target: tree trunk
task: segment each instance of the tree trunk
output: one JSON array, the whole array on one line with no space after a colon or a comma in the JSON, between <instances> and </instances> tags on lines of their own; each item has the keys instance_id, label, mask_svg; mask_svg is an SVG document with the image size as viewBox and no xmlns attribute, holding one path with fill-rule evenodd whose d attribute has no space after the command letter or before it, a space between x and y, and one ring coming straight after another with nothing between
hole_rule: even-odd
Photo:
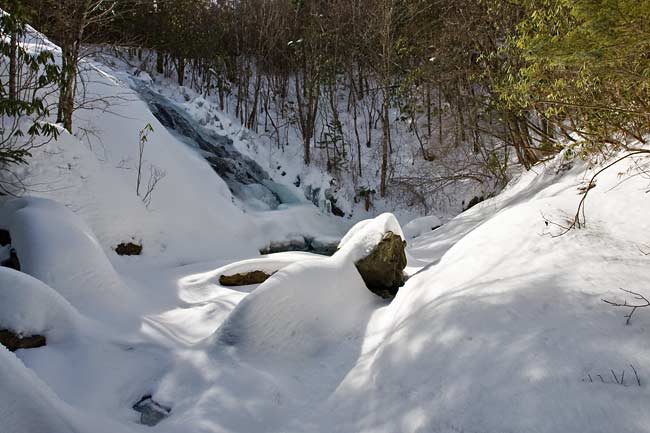
<instances>
[{"instance_id":1,"label":"tree trunk","mask_svg":"<svg viewBox=\"0 0 650 433\"><path fill-rule=\"evenodd\" d=\"M183 86L184 85L185 73L185 69L186 65L184 57L180 56L177 57L176 66L178 84L179 86Z\"/></svg>"},{"instance_id":2,"label":"tree trunk","mask_svg":"<svg viewBox=\"0 0 650 433\"><path fill-rule=\"evenodd\" d=\"M18 46L17 41L17 33L12 33L10 37L9 66L9 100L14 102L17 98L17 50Z\"/></svg>"},{"instance_id":3,"label":"tree trunk","mask_svg":"<svg viewBox=\"0 0 650 433\"><path fill-rule=\"evenodd\" d=\"M159 74L163 74L164 72L164 54L163 54L159 51L157 52L156 63L156 70Z\"/></svg>"},{"instance_id":4,"label":"tree trunk","mask_svg":"<svg viewBox=\"0 0 650 433\"><path fill-rule=\"evenodd\" d=\"M382 161L381 170L380 193L381 197L385 197L387 189L387 181L388 159L390 139L390 132L389 115L387 95L384 94L382 125L383 130L382 145Z\"/></svg>"}]
</instances>

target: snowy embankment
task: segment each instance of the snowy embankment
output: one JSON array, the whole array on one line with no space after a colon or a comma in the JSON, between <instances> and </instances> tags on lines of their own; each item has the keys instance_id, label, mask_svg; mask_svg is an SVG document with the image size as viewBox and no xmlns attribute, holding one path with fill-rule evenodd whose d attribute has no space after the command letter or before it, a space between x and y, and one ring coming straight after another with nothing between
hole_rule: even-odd
<instances>
[{"instance_id":1,"label":"snowy embankment","mask_svg":"<svg viewBox=\"0 0 650 433\"><path fill-rule=\"evenodd\" d=\"M26 366L4 351L0 361L21 380L22 392L38 403L19 402L20 412L54 418L48 432L69 431L55 426L58 418L74 426L85 426L82 414L90 413L119 424L117 431L136 431L138 415L130 408L143 394L173 408L169 417L154 428L162 432L319 432L342 431L369 432L565 432L569 431L622 432L650 431L650 422L643 409L650 401L650 346L646 333L650 318L640 309L627 327L623 312L602 303L601 298L623 300L619 287L648 293L650 289L650 257L646 255L649 206L645 192L650 181L641 176L618 177L619 171L638 170L631 162L601 176L587 200L587 227L557 237L559 228L544 219L561 224L575 209L591 170L580 163L568 170L559 161L524 175L500 196L486 201L434 231L409 240L410 279L389 305L366 290L351 261L378 228L398 230L390 218L360 225L334 258L321 258L303 253L289 253L227 265L205 263L151 273L125 269L121 277L134 297L158 296L155 308L139 302L106 324L83 327L79 339L54 339L45 347L16 353ZM90 288L39 288L59 312L37 328L68 329L90 310L80 304L79 313L68 303ZM218 275L255 269L282 270L261 285L234 290L219 286ZM7 415L12 433L26 431L18 416ZM142 325L125 331L119 322L130 317Z\"/></svg>"}]
</instances>

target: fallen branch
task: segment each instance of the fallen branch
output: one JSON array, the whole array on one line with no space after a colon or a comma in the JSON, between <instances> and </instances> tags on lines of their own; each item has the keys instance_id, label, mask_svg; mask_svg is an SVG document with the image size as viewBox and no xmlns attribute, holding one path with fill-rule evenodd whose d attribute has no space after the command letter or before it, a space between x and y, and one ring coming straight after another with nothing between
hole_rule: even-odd
<instances>
[{"instance_id":1,"label":"fallen branch","mask_svg":"<svg viewBox=\"0 0 650 433\"><path fill-rule=\"evenodd\" d=\"M581 191L583 195L578 206L576 213L571 222L567 227L563 227L564 231L559 236L563 235L571 230L576 228L580 229L586 227L585 203L590 191L596 186L595 179L602 173L613 166L630 157L642 154L648 155L650 151L642 149L633 151L617 159L601 169L594 174L586 186L581 187Z\"/></svg>"},{"instance_id":2,"label":"fallen branch","mask_svg":"<svg viewBox=\"0 0 650 433\"><path fill-rule=\"evenodd\" d=\"M624 289L620 288L624 292L633 295L635 300L643 302L635 304L628 304L627 299L622 303L616 302L603 299L601 300L611 306L618 307L630 308L631 310L629 314L623 317L627 317L626 325L629 325L632 317L636 310L640 308L650 307L650 301L646 297L639 293Z\"/></svg>"}]
</instances>

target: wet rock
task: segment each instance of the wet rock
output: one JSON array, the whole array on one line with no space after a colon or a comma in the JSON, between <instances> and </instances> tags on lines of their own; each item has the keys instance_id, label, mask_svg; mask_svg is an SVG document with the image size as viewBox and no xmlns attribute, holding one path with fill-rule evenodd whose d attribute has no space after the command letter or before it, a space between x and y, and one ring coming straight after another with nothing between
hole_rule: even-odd
<instances>
[{"instance_id":1,"label":"wet rock","mask_svg":"<svg viewBox=\"0 0 650 433\"><path fill-rule=\"evenodd\" d=\"M0 258L0 266L10 268L19 271L21 270L20 262L15 249L13 248L9 248L9 252L8 257L4 257Z\"/></svg>"},{"instance_id":2,"label":"wet rock","mask_svg":"<svg viewBox=\"0 0 650 433\"><path fill-rule=\"evenodd\" d=\"M468 210L473 207L482 202L485 201L485 197L483 196L477 197L479 196L474 196L470 201L467 206L464 210Z\"/></svg>"},{"instance_id":3,"label":"wet rock","mask_svg":"<svg viewBox=\"0 0 650 433\"><path fill-rule=\"evenodd\" d=\"M256 284L260 284L266 281L272 275L262 271L252 271L254 272L239 273L232 275L221 275L219 279L219 283L224 286L233 287L240 286L244 286Z\"/></svg>"},{"instance_id":4,"label":"wet rock","mask_svg":"<svg viewBox=\"0 0 650 433\"><path fill-rule=\"evenodd\" d=\"M321 240L308 236L304 236L287 241L272 242L265 248L260 249L260 253L264 255L282 252L291 252L295 251L310 252L317 254L329 256L333 255L337 249L339 241L325 240Z\"/></svg>"},{"instance_id":5,"label":"wet rock","mask_svg":"<svg viewBox=\"0 0 650 433\"><path fill-rule=\"evenodd\" d=\"M403 286L406 280L406 276L403 271L406 268L407 260L405 251L406 243L399 235L389 231L384 234L381 240L373 249L369 255L355 263L356 267L369 290L381 297L387 299L393 298L397 293L400 287Z\"/></svg>"},{"instance_id":6,"label":"wet rock","mask_svg":"<svg viewBox=\"0 0 650 433\"><path fill-rule=\"evenodd\" d=\"M304 237L301 236L287 241L272 242L266 247L260 250L260 253L264 255L276 253L280 252L295 251L309 251L309 244L308 240Z\"/></svg>"},{"instance_id":7,"label":"wet rock","mask_svg":"<svg viewBox=\"0 0 650 433\"><path fill-rule=\"evenodd\" d=\"M136 403L132 407L133 409L141 414L140 419L141 424L149 426L154 426L167 417L168 417L171 412L171 407L163 405L153 400L151 395L145 395Z\"/></svg>"},{"instance_id":8,"label":"wet rock","mask_svg":"<svg viewBox=\"0 0 650 433\"><path fill-rule=\"evenodd\" d=\"M330 205L330 210L333 215L340 217L345 217L345 212L341 208L336 205L338 200L335 194L335 190L332 188L328 188L325 192L325 198L329 201Z\"/></svg>"},{"instance_id":9,"label":"wet rock","mask_svg":"<svg viewBox=\"0 0 650 433\"><path fill-rule=\"evenodd\" d=\"M336 206L336 200L330 201L331 205L331 210L332 214L339 217L343 217L345 216L345 212L340 208Z\"/></svg>"},{"instance_id":10,"label":"wet rock","mask_svg":"<svg viewBox=\"0 0 650 433\"><path fill-rule=\"evenodd\" d=\"M311 239L310 244L310 252L327 256L332 256L336 251L338 247L339 241L327 241L316 239Z\"/></svg>"},{"instance_id":11,"label":"wet rock","mask_svg":"<svg viewBox=\"0 0 650 433\"><path fill-rule=\"evenodd\" d=\"M39 335L23 336L10 330L4 329L0 331L0 344L4 345L9 350L13 352L19 349L28 349L41 347L46 345L46 337Z\"/></svg>"},{"instance_id":12,"label":"wet rock","mask_svg":"<svg viewBox=\"0 0 650 433\"><path fill-rule=\"evenodd\" d=\"M121 256L132 256L141 255L143 248L142 244L138 244L131 242L126 243L122 243L118 245L115 249L116 253Z\"/></svg>"},{"instance_id":13,"label":"wet rock","mask_svg":"<svg viewBox=\"0 0 650 433\"><path fill-rule=\"evenodd\" d=\"M11 243L11 237L9 231L2 229L0 229L0 246L4 246L12 244Z\"/></svg>"}]
</instances>

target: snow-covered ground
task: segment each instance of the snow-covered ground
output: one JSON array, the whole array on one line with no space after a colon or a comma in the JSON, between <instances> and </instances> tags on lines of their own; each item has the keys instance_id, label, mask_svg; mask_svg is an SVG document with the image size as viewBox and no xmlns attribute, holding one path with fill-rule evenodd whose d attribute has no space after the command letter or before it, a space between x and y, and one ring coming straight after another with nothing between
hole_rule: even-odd
<instances>
[{"instance_id":1,"label":"snow-covered ground","mask_svg":"<svg viewBox=\"0 0 650 433\"><path fill-rule=\"evenodd\" d=\"M586 203L587 227L557 236L579 203L581 190L598 167L561 157L520 176L501 193L431 231L439 221L428 218L406 226L409 280L390 304L367 291L353 264L383 228L402 235L398 222L388 214L356 226L333 257L288 252L260 257L258 250L268 241L305 231L324 238L342 237L353 223L302 205L256 212L238 206L229 189L198 152L167 131L126 81L100 65L90 64L89 92L115 98L109 110L80 111L75 121L84 129L39 149L25 171L30 197L4 198L0 204L0 228L9 230L24 273L0 267L0 327L47 336L47 346L10 353L0 346L0 429L3 433L190 432L357 432L361 433L650 432L650 415L644 410L650 403L650 316L641 308L626 326L625 311L603 303L601 299L624 301L623 288L650 295L650 208L647 160L626 160L600 176ZM166 170L148 207L135 193L138 133L148 122L154 127L145 148L145 163ZM260 286L229 288L219 285L219 275L252 270L279 271ZM156 427L142 426L133 405L146 395L172 410ZM143 257L118 257L112 248L131 239L144 244Z\"/></svg>"}]
</instances>

